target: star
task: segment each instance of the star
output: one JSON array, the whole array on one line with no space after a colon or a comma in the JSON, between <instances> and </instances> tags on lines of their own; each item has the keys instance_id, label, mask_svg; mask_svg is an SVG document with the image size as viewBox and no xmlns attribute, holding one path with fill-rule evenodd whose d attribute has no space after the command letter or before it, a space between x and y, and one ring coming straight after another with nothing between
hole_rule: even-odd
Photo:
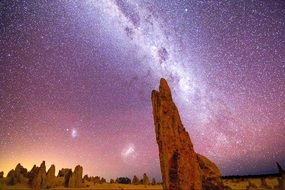
<instances>
[{"instance_id":1,"label":"star","mask_svg":"<svg viewBox=\"0 0 285 190\"><path fill-rule=\"evenodd\" d=\"M285 26L284 7L281 1L229 1L159 0L155 1L125 0L49 1L32 3L4 0L0 24L4 32L0 37L1 42L0 67L0 156L0 166L6 174L19 162L28 167L41 162L42 151L46 150L45 158L48 163L55 163L57 167L75 167L69 163L78 163L84 165L89 175L116 178L123 174L131 177L143 171L156 178L160 179L159 155L155 138L150 95L152 90L157 88L160 78L166 78L169 84L183 124L189 133L196 151L218 164L223 175L263 174L276 172L274 162L284 160L285 151L279 147L285 147L284 104L284 59L285 39L283 35ZM27 162L32 159L35 163Z\"/></svg>"}]
</instances>

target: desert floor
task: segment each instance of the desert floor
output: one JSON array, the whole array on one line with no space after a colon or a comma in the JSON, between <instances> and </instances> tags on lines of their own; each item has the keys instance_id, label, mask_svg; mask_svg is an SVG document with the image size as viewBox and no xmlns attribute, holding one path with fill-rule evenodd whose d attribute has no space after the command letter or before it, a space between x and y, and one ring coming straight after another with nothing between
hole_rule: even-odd
<instances>
[{"instance_id":1,"label":"desert floor","mask_svg":"<svg viewBox=\"0 0 285 190\"><path fill-rule=\"evenodd\" d=\"M91 187L81 188L66 188L62 187L52 188L55 190L114 190L112 189L123 190L162 190L162 186L160 185L151 185L147 186L141 185L119 184L112 184L107 183L103 184L97 184L93 185L89 184L90 186ZM248 179L246 180L233 181L231 180L224 180L224 185L231 187L232 190L246 190L248 185L249 185L249 181ZM256 189L255 187L254 190L268 190L268 189L272 190L276 190L277 180L273 178L271 179L266 179L267 185L271 187L269 188L260 188L261 183L261 179L250 179L251 183L256 185ZM3 183L2 184L0 179L0 190L32 190L27 185L23 185L19 184L14 186L8 186Z\"/></svg>"},{"instance_id":2,"label":"desert floor","mask_svg":"<svg viewBox=\"0 0 285 190\"><path fill-rule=\"evenodd\" d=\"M146 190L144 189L151 190L162 190L162 186L158 185L152 186L153 185L147 186L146 187L143 185L134 185L116 184L96 184L95 186L83 188L66 188L62 187L54 188L52 189L59 190L105 190L110 189L110 190L114 189L121 190ZM28 190L32 189L24 185L18 185L12 186L0 185L0 190Z\"/></svg>"}]
</instances>

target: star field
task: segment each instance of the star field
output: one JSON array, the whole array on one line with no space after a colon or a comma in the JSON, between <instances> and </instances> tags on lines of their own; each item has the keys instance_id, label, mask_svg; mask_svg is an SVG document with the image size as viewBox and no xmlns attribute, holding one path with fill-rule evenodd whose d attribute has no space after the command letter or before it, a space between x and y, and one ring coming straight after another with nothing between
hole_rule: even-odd
<instances>
[{"instance_id":1,"label":"star field","mask_svg":"<svg viewBox=\"0 0 285 190\"><path fill-rule=\"evenodd\" d=\"M150 96L152 89L157 88L160 77L167 78L183 122L191 137L195 150L213 160L220 168L223 175L236 175L270 173L276 172L275 162L285 165L285 83L285 4L282 0L266 1L255 0L205 1L182 0L176 1L125 0L49 1L22 0L24 1L4 1L0 3L0 29L1 33L0 58L0 169L6 173L20 162L29 169L45 160L48 166L54 163L57 170L64 167L73 168L77 163L83 166L84 174L97 175L109 178L147 174L151 177L160 178L158 151L155 136Z\"/></svg>"}]
</instances>

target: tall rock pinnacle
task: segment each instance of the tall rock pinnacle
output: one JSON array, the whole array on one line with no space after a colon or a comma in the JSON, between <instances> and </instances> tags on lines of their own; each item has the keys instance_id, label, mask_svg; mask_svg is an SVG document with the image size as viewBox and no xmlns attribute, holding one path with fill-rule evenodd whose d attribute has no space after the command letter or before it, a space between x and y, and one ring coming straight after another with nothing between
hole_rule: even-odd
<instances>
[{"instance_id":1,"label":"tall rock pinnacle","mask_svg":"<svg viewBox=\"0 0 285 190\"><path fill-rule=\"evenodd\" d=\"M161 79L160 82L159 91L152 91L152 95L151 97L152 101L154 122L156 135L156 139L159 147L159 153L161 170L163 182L163 190L202 190L202 177L201 172L195 151L192 143L188 133L185 129L181 121L178 110L174 102L173 102L170 89L165 79Z\"/></svg>"}]
</instances>

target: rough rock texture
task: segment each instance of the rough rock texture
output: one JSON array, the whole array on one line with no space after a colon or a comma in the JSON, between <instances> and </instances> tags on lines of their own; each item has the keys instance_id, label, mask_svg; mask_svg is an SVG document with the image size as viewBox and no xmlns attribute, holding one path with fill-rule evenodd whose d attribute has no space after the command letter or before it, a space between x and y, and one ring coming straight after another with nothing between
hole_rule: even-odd
<instances>
[{"instance_id":1,"label":"rough rock texture","mask_svg":"<svg viewBox=\"0 0 285 190\"><path fill-rule=\"evenodd\" d=\"M70 172L68 171L73 171L71 169L67 168L61 168L63 169L59 170L57 177L63 177L68 173Z\"/></svg>"},{"instance_id":2,"label":"rough rock texture","mask_svg":"<svg viewBox=\"0 0 285 190\"><path fill-rule=\"evenodd\" d=\"M60 186L64 186L65 185L64 182L64 177L56 177L55 180L54 186L56 187Z\"/></svg>"},{"instance_id":3,"label":"rough rock texture","mask_svg":"<svg viewBox=\"0 0 285 190\"><path fill-rule=\"evenodd\" d=\"M29 178L28 184L31 185L32 185L32 182L39 168L35 165L33 167L28 174L28 180Z\"/></svg>"},{"instance_id":4,"label":"rough rock texture","mask_svg":"<svg viewBox=\"0 0 285 190\"><path fill-rule=\"evenodd\" d=\"M19 183L22 184L27 183L28 179L27 180L28 174L28 173L27 169L22 166L21 164L17 164L16 168L12 170L7 174L6 183L8 185L14 185Z\"/></svg>"},{"instance_id":5,"label":"rough rock texture","mask_svg":"<svg viewBox=\"0 0 285 190\"><path fill-rule=\"evenodd\" d=\"M143 175L143 185L149 185L150 184L148 176L147 176L145 172Z\"/></svg>"},{"instance_id":6,"label":"rough rock texture","mask_svg":"<svg viewBox=\"0 0 285 190\"><path fill-rule=\"evenodd\" d=\"M102 177L100 180L100 184L106 183L107 182L105 178Z\"/></svg>"},{"instance_id":7,"label":"rough rock texture","mask_svg":"<svg viewBox=\"0 0 285 190\"><path fill-rule=\"evenodd\" d=\"M204 190L220 190L224 189L223 183L221 177L221 173L218 167L206 157L199 154L197 154L197 157L199 165L201 170L202 178L202 185Z\"/></svg>"},{"instance_id":8,"label":"rough rock texture","mask_svg":"<svg viewBox=\"0 0 285 190\"><path fill-rule=\"evenodd\" d=\"M56 180L55 173L55 167L56 166L52 165L51 166L47 172L46 178L46 182L47 188L50 188L55 187Z\"/></svg>"},{"instance_id":9,"label":"rough rock texture","mask_svg":"<svg viewBox=\"0 0 285 190\"><path fill-rule=\"evenodd\" d=\"M17 181L15 174L15 170L13 169L9 171L6 178L6 184L9 185L14 185L18 182Z\"/></svg>"},{"instance_id":10,"label":"rough rock texture","mask_svg":"<svg viewBox=\"0 0 285 190\"><path fill-rule=\"evenodd\" d=\"M155 178L152 178L151 186L152 185L156 185L156 181Z\"/></svg>"},{"instance_id":11,"label":"rough rock texture","mask_svg":"<svg viewBox=\"0 0 285 190\"><path fill-rule=\"evenodd\" d=\"M279 163L276 163L278 168L280 177L278 179L279 186L278 190L285 190L285 171L284 171Z\"/></svg>"},{"instance_id":12,"label":"rough rock texture","mask_svg":"<svg viewBox=\"0 0 285 190\"><path fill-rule=\"evenodd\" d=\"M32 180L32 189L34 190L38 190L46 188L46 170L45 161L43 161L38 169L37 167L35 173L35 174Z\"/></svg>"},{"instance_id":13,"label":"rough rock texture","mask_svg":"<svg viewBox=\"0 0 285 190\"><path fill-rule=\"evenodd\" d=\"M91 180L90 176L89 178L87 174L83 176L83 182L87 182L85 181L90 182Z\"/></svg>"},{"instance_id":14,"label":"rough rock texture","mask_svg":"<svg viewBox=\"0 0 285 190\"><path fill-rule=\"evenodd\" d=\"M101 178L98 176L94 176L96 177L92 177L91 182L92 180L94 184L100 183Z\"/></svg>"},{"instance_id":15,"label":"rough rock texture","mask_svg":"<svg viewBox=\"0 0 285 190\"><path fill-rule=\"evenodd\" d=\"M77 188L82 187L82 180L83 168L79 165L77 165L69 180L68 187Z\"/></svg>"},{"instance_id":16,"label":"rough rock texture","mask_svg":"<svg viewBox=\"0 0 285 190\"><path fill-rule=\"evenodd\" d=\"M136 175L135 175L132 180L132 184L137 185L141 182L140 181Z\"/></svg>"},{"instance_id":17,"label":"rough rock texture","mask_svg":"<svg viewBox=\"0 0 285 190\"><path fill-rule=\"evenodd\" d=\"M29 170L28 177L29 179L28 184L31 186L33 182L33 180L35 177L39 169L39 166L38 168L35 164L31 170L30 172Z\"/></svg>"},{"instance_id":18,"label":"rough rock texture","mask_svg":"<svg viewBox=\"0 0 285 190\"><path fill-rule=\"evenodd\" d=\"M159 153L161 170L163 182L163 190L202 190L202 178L196 153L193 148L193 145L190 139L189 135L186 131L182 123L176 106L172 99L171 92L169 87L165 79L161 79L160 82L159 91L152 91L152 101L154 121L155 126L156 138L159 148Z\"/></svg>"},{"instance_id":19,"label":"rough rock texture","mask_svg":"<svg viewBox=\"0 0 285 190\"><path fill-rule=\"evenodd\" d=\"M72 174L72 169L64 168L62 168L58 173L57 179L58 178L61 180L57 180L61 182L63 181L63 183L64 187L68 187L70 178Z\"/></svg>"},{"instance_id":20,"label":"rough rock texture","mask_svg":"<svg viewBox=\"0 0 285 190\"><path fill-rule=\"evenodd\" d=\"M16 173L21 174L24 176L22 177L27 177L28 175L28 170L25 168L19 163L16 167L15 169Z\"/></svg>"}]
</instances>

